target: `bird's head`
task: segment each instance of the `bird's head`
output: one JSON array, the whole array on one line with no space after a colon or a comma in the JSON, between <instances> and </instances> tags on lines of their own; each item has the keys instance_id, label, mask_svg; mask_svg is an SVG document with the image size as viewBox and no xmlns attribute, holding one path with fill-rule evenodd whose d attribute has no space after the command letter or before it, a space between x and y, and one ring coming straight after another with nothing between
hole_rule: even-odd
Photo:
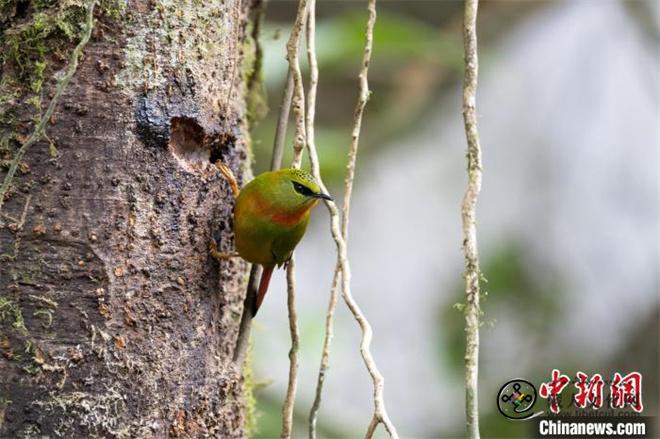
<instances>
[{"instance_id":1,"label":"bird's head","mask_svg":"<svg viewBox=\"0 0 660 439\"><path fill-rule=\"evenodd\" d=\"M322 192L321 188L312 175L305 171L298 169L283 169L275 172L278 183L277 186L277 200L283 209L291 211L313 207L320 199L332 200L332 197Z\"/></svg>"}]
</instances>

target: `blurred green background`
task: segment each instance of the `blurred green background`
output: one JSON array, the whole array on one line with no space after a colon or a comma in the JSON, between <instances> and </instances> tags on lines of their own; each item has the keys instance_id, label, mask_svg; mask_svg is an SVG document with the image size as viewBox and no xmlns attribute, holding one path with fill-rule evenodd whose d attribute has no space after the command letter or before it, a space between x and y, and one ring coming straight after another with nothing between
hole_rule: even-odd
<instances>
[{"instance_id":1,"label":"blurred green background","mask_svg":"<svg viewBox=\"0 0 660 439\"><path fill-rule=\"evenodd\" d=\"M549 380L553 367L572 377L579 370L607 375L635 370L643 372L646 412L658 413L658 249L659 237L658 192L658 3L651 1L577 2L482 2L478 18L481 70L478 104L485 163L484 186L478 210L484 289L480 383L481 429L484 437L529 437L531 424L506 420L497 410L496 393L507 380L521 376L537 384ZM386 379L385 397L391 417L403 437L463 437L463 376L462 263L459 207L465 183L464 142L460 109L462 70L462 2L450 1L380 1L369 80L373 94L366 110L360 146L349 246L354 275L354 294L374 326L373 351ZM320 71L316 133L323 177L337 199L341 196L366 20L366 3L354 1L321 1L317 6L317 49ZM305 437L323 337L323 326L334 256L325 209L317 209L310 232L297 251L301 339L301 362L294 437ZM371 385L358 354L357 328L340 301L332 358L318 428L321 437L362 437L371 415ZM288 360L288 336L283 275L278 274L253 333L257 425L254 437L279 437ZM270 112L252 124L255 174L269 167L274 128L287 70L284 47L295 12L294 2L269 1L261 36L264 53L264 85ZM291 145L291 124L286 145Z\"/></svg>"}]
</instances>

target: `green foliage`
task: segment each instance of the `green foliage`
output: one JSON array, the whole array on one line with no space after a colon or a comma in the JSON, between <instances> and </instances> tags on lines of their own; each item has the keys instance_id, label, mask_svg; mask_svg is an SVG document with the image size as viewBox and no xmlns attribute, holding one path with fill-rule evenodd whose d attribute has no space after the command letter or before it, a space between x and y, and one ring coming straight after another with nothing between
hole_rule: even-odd
<instances>
[{"instance_id":1,"label":"green foliage","mask_svg":"<svg viewBox=\"0 0 660 439\"><path fill-rule=\"evenodd\" d=\"M508 312L515 316L522 332L527 337L541 336L551 330L552 315L558 311L561 297L560 282L556 279L539 278L534 269L533 260L528 249L518 242L508 241L491 256L484 260L481 271L488 276L487 284L482 278L482 310L505 305ZM464 284L456 284L452 308L443 305L438 321L441 326L438 330L445 342L439 355L443 361L448 361L451 369L456 373L462 373L463 358L465 346L463 316ZM488 311L484 314L488 323L494 324L487 319Z\"/></svg>"},{"instance_id":2,"label":"green foliage","mask_svg":"<svg viewBox=\"0 0 660 439\"><path fill-rule=\"evenodd\" d=\"M510 238L502 242L501 247L491 254L482 258L482 273L488 277L488 281L481 279L482 339L488 336L490 327L498 324L488 317L497 310L497 314L510 317L518 328L522 338L538 340L538 345L543 346L548 342L542 338L552 335L553 315L559 312L561 297L561 278L547 276L551 271L546 267L542 270L538 269L531 252L524 244L514 239ZM438 356L458 378L463 372L465 347L464 310L464 282L459 282L454 288L455 292L450 300L442 304L439 314L437 335L442 338L442 343L436 343L439 347ZM495 405L495 389L480 388L483 409L480 421L482 432L487 432L489 437L523 438L531 436L530 426L535 425L530 422L514 422L501 415ZM535 376L527 376L534 382L538 382ZM483 405L483 401L492 401L492 404ZM444 432L441 436L456 434Z\"/></svg>"},{"instance_id":3,"label":"green foliage","mask_svg":"<svg viewBox=\"0 0 660 439\"><path fill-rule=\"evenodd\" d=\"M369 73L371 87L375 92L370 99L364 122L366 128L360 140L360 154L369 154L378 146L413 129L425 107L432 102L434 80L447 73L459 74L462 66L462 41L453 35L443 33L425 22L399 14L379 12L374 38L374 56ZM347 151L351 140L350 133L353 112L357 95L357 76L364 48L365 10L319 19L317 23L317 57L320 71L316 130L316 143L325 182L332 187L340 184L344 177ZM265 23L262 40L264 47L264 85L269 87L270 102L280 102L287 69L284 57L287 32L279 30L279 25ZM256 174L268 170L278 111L271 111L267 118L252 129L253 149L256 161L254 168ZM291 145L293 128L290 124L285 145ZM290 148L285 148L284 164L291 161ZM301 62L303 70L307 68L304 55ZM413 82L417 91L411 95L410 89ZM408 82L412 75L423 79Z\"/></svg>"},{"instance_id":4,"label":"green foliage","mask_svg":"<svg viewBox=\"0 0 660 439\"><path fill-rule=\"evenodd\" d=\"M324 181L339 182L343 180L346 163L346 156L350 139L350 132L319 126L315 132L317 150L321 159L321 171ZM275 120L270 117L253 129L253 151L257 159L253 167L255 175L268 170L270 163L270 155L272 151L272 140L267 137L275 131ZM292 148L285 148L283 162L286 166L292 159ZM286 136L285 145L291 145L293 141L293 127L290 126ZM303 168L307 167L307 162L303 162Z\"/></svg>"},{"instance_id":5,"label":"green foliage","mask_svg":"<svg viewBox=\"0 0 660 439\"><path fill-rule=\"evenodd\" d=\"M428 24L398 15L379 13L377 24L374 30L374 51L378 56L374 58L374 65L385 64L399 64L415 60L440 61L459 71L462 67L462 45L460 41L439 32ZM359 65L364 47L364 17L359 14L350 14L320 23L317 30L318 50L317 54L320 66L331 67L346 64Z\"/></svg>"},{"instance_id":6,"label":"green foliage","mask_svg":"<svg viewBox=\"0 0 660 439\"><path fill-rule=\"evenodd\" d=\"M273 397L265 394L265 392L258 392L257 399L259 412L257 429L252 438L255 439L267 439L279 437L281 429L281 407L282 402L279 397ZM323 419L320 419L321 423L317 429L318 437L322 439L325 438L339 438L356 437L360 436L358 432L347 432L341 423L322 423ZM308 429L308 416L307 407L303 408L303 405L298 403L294 412L293 421L293 433L292 437L306 437Z\"/></svg>"},{"instance_id":7,"label":"green foliage","mask_svg":"<svg viewBox=\"0 0 660 439\"><path fill-rule=\"evenodd\" d=\"M426 62L458 72L462 71L462 40L453 35L442 33L427 23L400 15L379 12L374 34L374 56L371 67L371 73L378 76L385 75L396 81L395 69L412 62ZM361 61L364 48L365 15L353 12L317 21L317 58L319 67L323 73L321 79L336 75L355 77ZM281 37L275 38L267 36L280 35L280 25L266 24L264 28L264 45L266 80L270 85L281 84L284 80L287 68L283 58L285 38Z\"/></svg>"},{"instance_id":8,"label":"green foliage","mask_svg":"<svg viewBox=\"0 0 660 439\"><path fill-rule=\"evenodd\" d=\"M481 430L485 437L492 438L507 438L507 439L535 437L537 432L534 428L536 424L532 421L513 421L505 417L496 409L486 413L482 413L480 422L482 427ZM492 400L494 406L495 400L493 396Z\"/></svg>"}]
</instances>

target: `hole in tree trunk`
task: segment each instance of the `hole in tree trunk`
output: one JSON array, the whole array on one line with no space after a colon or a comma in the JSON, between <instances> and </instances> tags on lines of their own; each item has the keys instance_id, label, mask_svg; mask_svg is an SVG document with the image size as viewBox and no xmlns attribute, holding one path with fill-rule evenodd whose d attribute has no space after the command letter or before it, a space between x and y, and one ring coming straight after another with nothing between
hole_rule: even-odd
<instances>
[{"instance_id":1,"label":"hole in tree trunk","mask_svg":"<svg viewBox=\"0 0 660 439\"><path fill-rule=\"evenodd\" d=\"M211 163L215 163L215 162L223 159L223 156L220 145L216 143L215 143L211 145L210 157L210 161Z\"/></svg>"},{"instance_id":2,"label":"hole in tree trunk","mask_svg":"<svg viewBox=\"0 0 660 439\"><path fill-rule=\"evenodd\" d=\"M211 139L210 146L210 156L209 158L211 163L214 163L218 161L222 161L225 162L225 155L227 151L234 147L236 142L236 137L231 134L224 133Z\"/></svg>"},{"instance_id":3,"label":"hole in tree trunk","mask_svg":"<svg viewBox=\"0 0 660 439\"><path fill-rule=\"evenodd\" d=\"M186 117L174 117L170 121L169 149L182 167L188 171L193 172L203 170L209 163L211 156L211 150L205 143L205 134L204 130L194 119Z\"/></svg>"}]
</instances>

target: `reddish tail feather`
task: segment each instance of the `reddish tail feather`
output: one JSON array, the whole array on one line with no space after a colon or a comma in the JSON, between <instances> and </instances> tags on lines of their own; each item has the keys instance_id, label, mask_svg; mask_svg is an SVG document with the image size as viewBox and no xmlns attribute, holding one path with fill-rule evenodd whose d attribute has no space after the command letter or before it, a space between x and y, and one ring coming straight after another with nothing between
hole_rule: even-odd
<instances>
[{"instance_id":1,"label":"reddish tail feather","mask_svg":"<svg viewBox=\"0 0 660 439\"><path fill-rule=\"evenodd\" d=\"M253 316L256 316L257 312L259 309L262 303L268 288L272 273L275 267L273 266L264 266L259 285L258 292L256 300L253 311Z\"/></svg>"}]
</instances>

